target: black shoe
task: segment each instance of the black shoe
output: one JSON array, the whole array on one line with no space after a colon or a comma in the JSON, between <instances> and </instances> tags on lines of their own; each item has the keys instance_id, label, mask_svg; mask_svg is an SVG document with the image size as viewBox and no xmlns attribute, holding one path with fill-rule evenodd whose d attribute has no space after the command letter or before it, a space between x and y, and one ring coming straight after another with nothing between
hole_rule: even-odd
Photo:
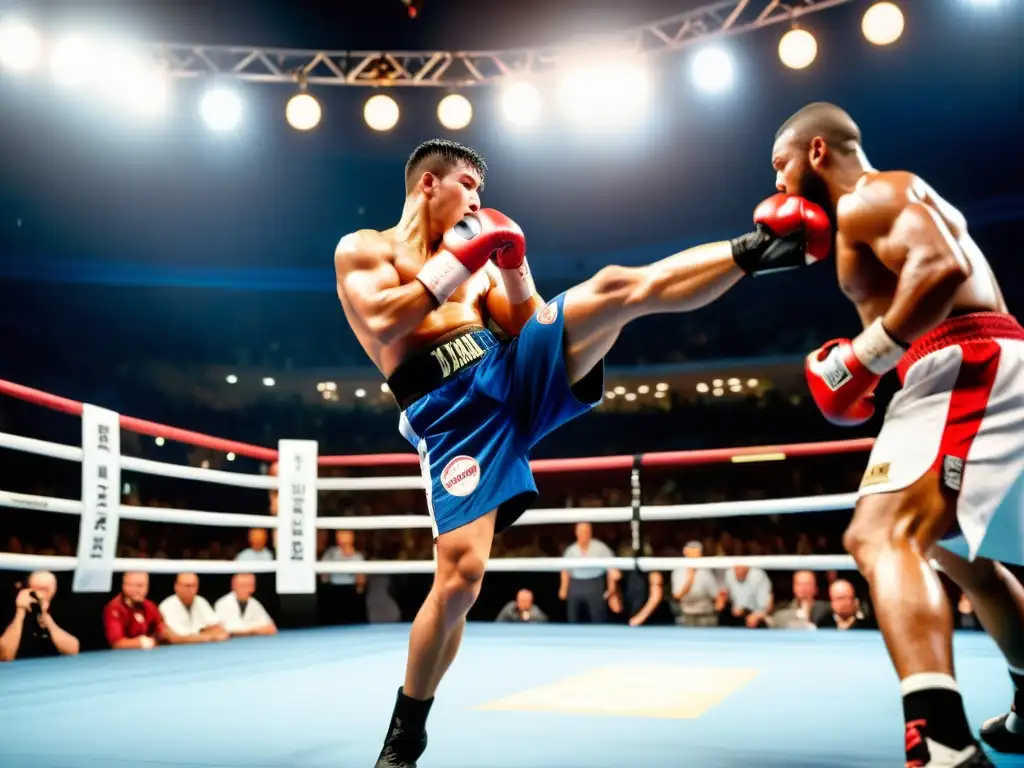
<instances>
[{"instance_id":1,"label":"black shoe","mask_svg":"<svg viewBox=\"0 0 1024 768\"><path fill-rule=\"evenodd\" d=\"M955 750L929 738L927 734L927 726L923 720L907 723L906 730L906 757L905 768L995 768L977 742L961 750Z\"/></svg>"},{"instance_id":2,"label":"black shoe","mask_svg":"<svg viewBox=\"0 0 1024 768\"><path fill-rule=\"evenodd\" d=\"M424 730L419 734L410 734L404 729L402 720L395 717L392 721L388 736L374 768L417 768L417 761L426 749L427 743L427 735Z\"/></svg>"},{"instance_id":3,"label":"black shoe","mask_svg":"<svg viewBox=\"0 0 1024 768\"><path fill-rule=\"evenodd\" d=\"M417 768L417 761L427 747L426 720L434 699L418 700L406 696L400 687L397 697L391 721L385 743L374 768Z\"/></svg>"},{"instance_id":4,"label":"black shoe","mask_svg":"<svg viewBox=\"0 0 1024 768\"><path fill-rule=\"evenodd\" d=\"M1024 754L1024 733L1015 733L1006 729L1006 721L1011 713L1007 713L987 720L982 726L980 733L981 739L997 752L1011 754Z\"/></svg>"}]
</instances>

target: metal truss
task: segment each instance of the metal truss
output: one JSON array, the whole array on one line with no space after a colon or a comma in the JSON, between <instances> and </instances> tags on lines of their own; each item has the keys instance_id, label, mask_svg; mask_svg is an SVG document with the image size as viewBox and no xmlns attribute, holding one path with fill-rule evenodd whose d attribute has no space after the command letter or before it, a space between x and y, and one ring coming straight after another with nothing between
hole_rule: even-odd
<instances>
[{"instance_id":1,"label":"metal truss","mask_svg":"<svg viewBox=\"0 0 1024 768\"><path fill-rule=\"evenodd\" d=\"M556 69L561 61L580 54L610 50L651 56L670 52L711 37L737 34L789 21L853 0L731 0L717 2L655 22L608 35L580 37L560 46L502 51L340 51L161 44L155 53L170 75L177 78L224 77L259 83L302 83L320 86L402 86L447 87L489 84L508 77L541 75Z\"/></svg>"}]
</instances>

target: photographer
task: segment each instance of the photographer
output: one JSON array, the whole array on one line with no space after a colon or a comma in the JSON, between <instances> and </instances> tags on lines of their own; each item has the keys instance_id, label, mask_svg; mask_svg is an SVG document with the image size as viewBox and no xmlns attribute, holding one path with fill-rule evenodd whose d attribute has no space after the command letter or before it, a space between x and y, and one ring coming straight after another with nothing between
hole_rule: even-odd
<instances>
[{"instance_id":1,"label":"photographer","mask_svg":"<svg viewBox=\"0 0 1024 768\"><path fill-rule=\"evenodd\" d=\"M27 587L19 591L16 598L14 618L0 638L0 661L12 661L16 658L33 658L60 655L73 655L79 652L79 640L61 628L50 614L50 606L57 587L56 577L48 571L39 571L29 575Z\"/></svg>"}]
</instances>

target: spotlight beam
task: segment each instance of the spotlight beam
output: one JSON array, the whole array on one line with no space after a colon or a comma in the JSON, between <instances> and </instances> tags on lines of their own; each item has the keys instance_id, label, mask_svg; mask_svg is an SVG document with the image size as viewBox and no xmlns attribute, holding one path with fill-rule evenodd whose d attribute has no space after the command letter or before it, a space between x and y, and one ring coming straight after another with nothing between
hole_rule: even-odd
<instances>
[{"instance_id":1,"label":"spotlight beam","mask_svg":"<svg viewBox=\"0 0 1024 768\"><path fill-rule=\"evenodd\" d=\"M256 83L293 84L298 73L309 86L416 87L461 87L490 84L512 78L553 72L589 42L586 38L578 38L561 45L510 50L472 51L343 51L232 46L199 46L184 44L159 44L154 52L165 65L171 78L205 78L217 76ZM793 20L854 1L850 0L717 0L699 8L600 37L600 42L624 53L641 53L648 56L661 55L712 38L739 34Z\"/></svg>"}]
</instances>

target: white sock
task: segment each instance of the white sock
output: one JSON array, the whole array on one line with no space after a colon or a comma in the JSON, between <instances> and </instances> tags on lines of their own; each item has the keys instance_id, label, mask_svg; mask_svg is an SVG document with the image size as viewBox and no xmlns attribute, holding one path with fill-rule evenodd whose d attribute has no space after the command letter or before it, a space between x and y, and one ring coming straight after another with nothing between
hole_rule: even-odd
<instances>
[{"instance_id":1,"label":"white sock","mask_svg":"<svg viewBox=\"0 0 1024 768\"><path fill-rule=\"evenodd\" d=\"M922 690L939 688L946 689L958 692L958 686L956 680L949 675L941 673L918 673L903 679L900 684L901 694L904 696Z\"/></svg>"}]
</instances>

